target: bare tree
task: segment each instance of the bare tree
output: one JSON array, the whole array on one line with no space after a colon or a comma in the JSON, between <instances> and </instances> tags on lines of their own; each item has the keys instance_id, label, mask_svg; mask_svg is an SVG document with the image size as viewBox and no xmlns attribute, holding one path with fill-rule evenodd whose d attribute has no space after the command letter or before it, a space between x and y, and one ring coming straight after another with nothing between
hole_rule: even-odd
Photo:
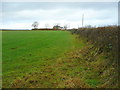
<instances>
[{"instance_id":1,"label":"bare tree","mask_svg":"<svg viewBox=\"0 0 120 90\"><path fill-rule=\"evenodd\" d=\"M86 25L85 28L92 28L92 26L90 25Z\"/></svg>"},{"instance_id":2,"label":"bare tree","mask_svg":"<svg viewBox=\"0 0 120 90\"><path fill-rule=\"evenodd\" d=\"M66 31L68 27L67 23L65 26L64 24L64 28Z\"/></svg>"},{"instance_id":3,"label":"bare tree","mask_svg":"<svg viewBox=\"0 0 120 90\"><path fill-rule=\"evenodd\" d=\"M34 26L34 29L37 29L39 24L36 20L32 25L33 28Z\"/></svg>"},{"instance_id":4,"label":"bare tree","mask_svg":"<svg viewBox=\"0 0 120 90\"><path fill-rule=\"evenodd\" d=\"M45 27L48 28L49 26L49 24L45 24Z\"/></svg>"},{"instance_id":5,"label":"bare tree","mask_svg":"<svg viewBox=\"0 0 120 90\"><path fill-rule=\"evenodd\" d=\"M59 26L61 24L59 23L55 23L54 26Z\"/></svg>"}]
</instances>

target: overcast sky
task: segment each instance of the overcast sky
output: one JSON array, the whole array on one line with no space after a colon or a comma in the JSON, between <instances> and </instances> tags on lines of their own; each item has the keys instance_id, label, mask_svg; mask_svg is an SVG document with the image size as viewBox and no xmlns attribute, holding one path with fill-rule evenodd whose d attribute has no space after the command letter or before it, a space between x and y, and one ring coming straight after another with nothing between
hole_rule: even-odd
<instances>
[{"instance_id":1,"label":"overcast sky","mask_svg":"<svg viewBox=\"0 0 120 90\"><path fill-rule=\"evenodd\" d=\"M82 14L84 14L84 26L86 25L99 26L110 25L114 25L118 24L118 3L116 2L95 2L84 2L86 3L78 2L74 2L76 3L70 2L49 2L15 2L5 2L3 3L2 4L2 12L3 26L1 26L2 28L7 29L29 29L33 28L31 26L34 21L38 21L39 23L39 28L44 28L45 26L45 24L49 24L49 27L52 28L53 26L54 25L59 23L60 26L64 26L65 24L69 25L69 28L78 28L78 26L81 27L82 23Z\"/></svg>"}]
</instances>

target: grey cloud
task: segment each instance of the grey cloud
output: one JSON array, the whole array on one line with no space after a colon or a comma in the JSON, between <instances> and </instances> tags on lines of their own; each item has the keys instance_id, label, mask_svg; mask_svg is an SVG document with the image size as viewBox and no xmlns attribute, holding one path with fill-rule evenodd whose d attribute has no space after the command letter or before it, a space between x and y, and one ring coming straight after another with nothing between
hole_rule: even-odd
<instances>
[{"instance_id":1,"label":"grey cloud","mask_svg":"<svg viewBox=\"0 0 120 90\"><path fill-rule=\"evenodd\" d=\"M105 9L110 9L116 7L117 7L118 4L113 2L82 2L84 3L80 2L23 2L25 3L21 2L18 3L10 2L5 3L7 2L3 3L3 8L4 6L3 11L11 12L10 11L14 12L12 11L20 11L25 9L28 10L45 9L43 10L49 9L47 10L52 9L57 9L61 8L59 9L63 8L64 10L64 8L75 9L73 8L77 9L81 8L86 9L94 9L98 10Z\"/></svg>"},{"instance_id":2,"label":"grey cloud","mask_svg":"<svg viewBox=\"0 0 120 90\"><path fill-rule=\"evenodd\" d=\"M103 24L103 25L107 23L108 24L110 23L117 24L118 6L117 6L118 4L113 2L109 3L103 2L97 3L99 2L87 2L83 3L79 2L80 3L76 2L75 3L71 2L66 2L62 3L58 2L24 2L26 3L21 2L17 3L13 2L6 2L2 4L3 8L3 20L4 24L15 23L23 23L21 22L27 23L35 21L40 21L41 23L47 21L60 21L64 23L69 22L77 23L81 22L81 16L84 12L85 16L85 20L86 24L89 24L91 22L94 24Z\"/></svg>"}]
</instances>

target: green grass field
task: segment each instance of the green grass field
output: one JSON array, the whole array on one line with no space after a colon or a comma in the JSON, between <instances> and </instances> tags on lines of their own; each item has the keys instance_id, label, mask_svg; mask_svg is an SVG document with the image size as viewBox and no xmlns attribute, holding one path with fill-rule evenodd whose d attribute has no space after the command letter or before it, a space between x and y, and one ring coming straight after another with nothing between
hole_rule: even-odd
<instances>
[{"instance_id":1,"label":"green grass field","mask_svg":"<svg viewBox=\"0 0 120 90\"><path fill-rule=\"evenodd\" d=\"M112 77L111 73L116 72L113 70L115 70L113 66L112 65L108 68L104 68L106 67L106 63L108 63L111 57L110 53L102 52L100 54L100 49L90 42L87 42L85 38L78 37L78 35L72 35L70 32L66 31L3 31L2 34L2 73L2 87L5 88L58 88L98 88L113 87L117 87L116 81L113 78L112 81L108 80ZM105 58L108 57L109 55L109 58ZM105 73L108 72L110 73Z\"/></svg>"},{"instance_id":2,"label":"green grass field","mask_svg":"<svg viewBox=\"0 0 120 90\"><path fill-rule=\"evenodd\" d=\"M17 79L21 78L29 74L30 73L38 72L42 69L45 69L45 67L56 63L57 59L58 59L65 56L64 54L66 53L82 47L84 46L84 43L82 43L75 39L76 38L69 33L71 32L59 31L3 31L2 34L2 48L3 58L2 56L3 64L3 87L11 87L12 83Z\"/></svg>"}]
</instances>

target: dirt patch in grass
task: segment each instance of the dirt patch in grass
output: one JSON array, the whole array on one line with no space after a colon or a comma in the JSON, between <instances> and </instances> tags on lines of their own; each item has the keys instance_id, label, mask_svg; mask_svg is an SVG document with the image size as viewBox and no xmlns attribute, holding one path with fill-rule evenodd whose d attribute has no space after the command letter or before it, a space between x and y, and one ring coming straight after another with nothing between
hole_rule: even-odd
<instances>
[{"instance_id":1,"label":"dirt patch in grass","mask_svg":"<svg viewBox=\"0 0 120 90\"><path fill-rule=\"evenodd\" d=\"M70 78L67 80L66 80L58 85L59 88L89 88L90 86L85 84L85 82L79 79L81 78L77 77L74 77L76 78Z\"/></svg>"},{"instance_id":2,"label":"dirt patch in grass","mask_svg":"<svg viewBox=\"0 0 120 90\"><path fill-rule=\"evenodd\" d=\"M19 48L17 47L13 48L9 48L12 50Z\"/></svg>"}]
</instances>

